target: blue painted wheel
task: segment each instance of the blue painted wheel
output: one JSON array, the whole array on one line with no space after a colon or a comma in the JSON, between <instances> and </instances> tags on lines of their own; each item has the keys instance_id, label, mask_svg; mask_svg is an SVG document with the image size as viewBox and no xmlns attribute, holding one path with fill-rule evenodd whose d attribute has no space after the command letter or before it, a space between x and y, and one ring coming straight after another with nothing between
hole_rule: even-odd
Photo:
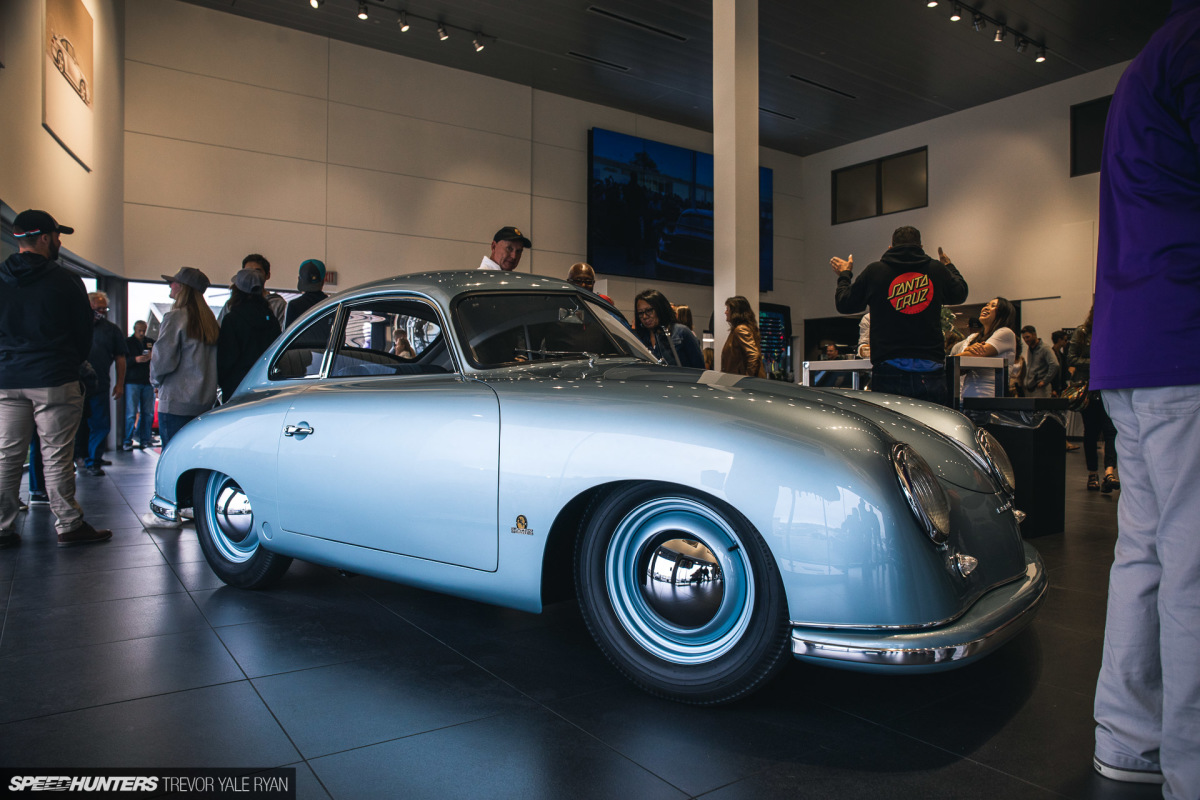
<instances>
[{"instance_id":1,"label":"blue painted wheel","mask_svg":"<svg viewBox=\"0 0 1200 800\"><path fill-rule=\"evenodd\" d=\"M767 545L743 516L724 504L685 489L658 484L629 484L593 501L586 515L576 554L576 583L584 616L594 637L613 663L632 680L653 693L692 703L728 702L757 688L786 663L788 625L782 584Z\"/></svg>"},{"instance_id":2,"label":"blue painted wheel","mask_svg":"<svg viewBox=\"0 0 1200 800\"><path fill-rule=\"evenodd\" d=\"M198 537L205 557L215 574L230 585L250 589L265 588L278 581L290 565L291 559L271 552L261 546L249 498L234 479L220 472L207 472L196 475L193 490Z\"/></svg>"}]
</instances>

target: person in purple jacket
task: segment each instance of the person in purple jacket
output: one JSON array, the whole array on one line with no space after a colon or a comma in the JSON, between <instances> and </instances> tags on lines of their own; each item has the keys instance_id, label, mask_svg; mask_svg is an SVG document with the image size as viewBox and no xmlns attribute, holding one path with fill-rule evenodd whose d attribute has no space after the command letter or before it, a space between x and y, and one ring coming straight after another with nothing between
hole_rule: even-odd
<instances>
[{"instance_id":1,"label":"person in purple jacket","mask_svg":"<svg viewBox=\"0 0 1200 800\"><path fill-rule=\"evenodd\" d=\"M1174 0L1167 20L1125 71L1113 96L1107 122L1100 185L1100 227L1089 389L1099 390L1116 429L1124 486L1118 507L1118 538L1110 580L1103 660L1095 697L1095 769L1110 779L1163 784L1164 798L1200 798L1200 526L1200 252L1200 0ZM1146 348L1147 340L1163 346Z\"/></svg>"}]
</instances>

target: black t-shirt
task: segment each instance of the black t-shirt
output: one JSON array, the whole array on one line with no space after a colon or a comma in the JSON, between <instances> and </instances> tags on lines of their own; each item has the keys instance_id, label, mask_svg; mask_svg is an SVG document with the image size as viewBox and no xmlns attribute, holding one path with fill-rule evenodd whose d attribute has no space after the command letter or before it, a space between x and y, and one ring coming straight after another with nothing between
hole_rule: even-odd
<instances>
[{"instance_id":1,"label":"black t-shirt","mask_svg":"<svg viewBox=\"0 0 1200 800\"><path fill-rule=\"evenodd\" d=\"M126 384L150 385L150 362L139 363L135 361L135 357L148 353L155 340L146 336L140 343L135 336L129 336L126 341L127 352Z\"/></svg>"},{"instance_id":2,"label":"black t-shirt","mask_svg":"<svg viewBox=\"0 0 1200 800\"><path fill-rule=\"evenodd\" d=\"M126 338L121 331L114 323L102 318L95 320L93 328L93 341L88 360L97 374L101 386L106 388L109 384L109 370L117 357L125 357L128 353Z\"/></svg>"}]
</instances>

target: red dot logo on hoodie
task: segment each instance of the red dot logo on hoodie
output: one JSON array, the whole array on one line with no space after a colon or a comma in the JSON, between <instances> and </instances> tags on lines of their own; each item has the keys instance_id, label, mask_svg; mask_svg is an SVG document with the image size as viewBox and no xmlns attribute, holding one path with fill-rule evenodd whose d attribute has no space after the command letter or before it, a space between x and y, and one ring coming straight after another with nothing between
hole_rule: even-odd
<instances>
[{"instance_id":1,"label":"red dot logo on hoodie","mask_svg":"<svg viewBox=\"0 0 1200 800\"><path fill-rule=\"evenodd\" d=\"M932 301L933 288L928 275L915 272L907 272L894 279L889 287L888 300L897 311L906 314L916 314L926 309Z\"/></svg>"}]
</instances>

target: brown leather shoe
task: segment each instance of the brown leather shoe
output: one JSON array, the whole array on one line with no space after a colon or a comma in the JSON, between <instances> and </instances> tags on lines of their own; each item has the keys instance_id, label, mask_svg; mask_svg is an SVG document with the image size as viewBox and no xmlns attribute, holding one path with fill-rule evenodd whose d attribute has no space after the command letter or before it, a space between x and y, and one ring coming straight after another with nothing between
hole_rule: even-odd
<instances>
[{"instance_id":1,"label":"brown leather shoe","mask_svg":"<svg viewBox=\"0 0 1200 800\"><path fill-rule=\"evenodd\" d=\"M79 527L65 533L58 534L58 546L63 547L108 541L112 536L111 529L97 530L84 520Z\"/></svg>"}]
</instances>

